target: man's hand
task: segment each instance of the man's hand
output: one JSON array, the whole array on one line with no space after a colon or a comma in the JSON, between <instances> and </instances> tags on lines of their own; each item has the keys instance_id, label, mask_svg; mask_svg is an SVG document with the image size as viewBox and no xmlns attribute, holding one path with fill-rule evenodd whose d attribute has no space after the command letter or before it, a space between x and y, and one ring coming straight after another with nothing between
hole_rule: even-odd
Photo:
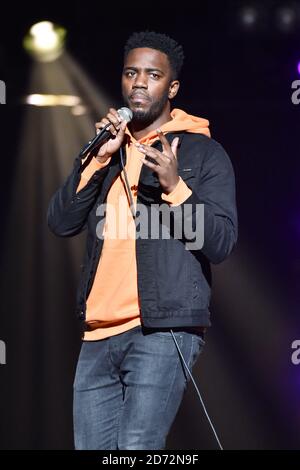
<instances>
[{"instance_id":1,"label":"man's hand","mask_svg":"<svg viewBox=\"0 0 300 470\"><path fill-rule=\"evenodd\" d=\"M140 152L152 158L155 162L154 164L145 158L146 157L140 159L145 165L154 170L157 174L164 193L168 194L173 191L179 181L179 178L177 170L177 150L179 138L175 137L170 145L166 138L158 128L157 132L163 147L163 153L150 146L137 143L136 146Z\"/></svg>"},{"instance_id":2,"label":"man's hand","mask_svg":"<svg viewBox=\"0 0 300 470\"><path fill-rule=\"evenodd\" d=\"M123 142L127 122L119 116L117 112L114 108L110 108L108 114L101 121L96 123L95 125L97 133L102 129L109 123L112 125L107 128L111 133L113 137L101 145L97 154L96 158L100 163L104 163L108 158L120 148Z\"/></svg>"}]
</instances>

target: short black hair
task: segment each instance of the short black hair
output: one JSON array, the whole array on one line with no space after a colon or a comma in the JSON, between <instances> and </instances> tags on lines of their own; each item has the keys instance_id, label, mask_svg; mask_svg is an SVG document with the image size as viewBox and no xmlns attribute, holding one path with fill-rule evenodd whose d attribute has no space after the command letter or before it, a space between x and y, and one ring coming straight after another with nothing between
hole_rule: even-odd
<instances>
[{"instance_id":1,"label":"short black hair","mask_svg":"<svg viewBox=\"0 0 300 470\"><path fill-rule=\"evenodd\" d=\"M172 72L172 79L177 79L179 76L183 65L184 59L184 54L183 47L170 37L162 33L158 33L151 31L145 31L141 32L134 32L128 39L125 45L124 50L124 61L128 54L132 49L139 48L150 48L161 51L167 55L171 66Z\"/></svg>"}]
</instances>

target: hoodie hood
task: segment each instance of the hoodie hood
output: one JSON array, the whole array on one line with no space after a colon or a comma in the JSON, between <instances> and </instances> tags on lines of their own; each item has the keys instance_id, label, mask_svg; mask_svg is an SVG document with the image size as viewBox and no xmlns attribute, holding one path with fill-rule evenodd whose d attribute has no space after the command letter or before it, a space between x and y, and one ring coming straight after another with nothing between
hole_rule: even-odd
<instances>
[{"instance_id":1,"label":"hoodie hood","mask_svg":"<svg viewBox=\"0 0 300 470\"><path fill-rule=\"evenodd\" d=\"M194 133L199 133L204 134L210 138L209 122L207 119L187 114L187 113L182 110L174 108L171 113L172 120L164 124L161 128L162 132L167 132L184 131Z\"/></svg>"},{"instance_id":2,"label":"hoodie hood","mask_svg":"<svg viewBox=\"0 0 300 470\"><path fill-rule=\"evenodd\" d=\"M211 136L209 128L209 122L207 119L187 114L187 113L182 110L176 108L171 111L171 115L172 119L161 126L160 128L163 133L176 132L183 131L193 133L198 133L203 134L209 137ZM148 134L141 139L140 138L140 142L149 144L158 138L158 136L155 129ZM134 140L131 135L128 129L126 129L126 133L130 135L131 139Z\"/></svg>"}]
</instances>

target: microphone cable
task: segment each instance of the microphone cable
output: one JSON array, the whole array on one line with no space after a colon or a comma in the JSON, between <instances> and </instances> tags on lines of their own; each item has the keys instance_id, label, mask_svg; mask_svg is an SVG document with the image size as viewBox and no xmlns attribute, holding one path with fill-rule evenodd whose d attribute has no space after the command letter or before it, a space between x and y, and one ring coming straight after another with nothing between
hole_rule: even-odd
<instances>
[{"instance_id":1,"label":"microphone cable","mask_svg":"<svg viewBox=\"0 0 300 470\"><path fill-rule=\"evenodd\" d=\"M191 372L183 356L177 341L171 328L170 330L171 334L175 343L177 350L181 358L190 377L198 395L201 404L207 419L212 430L219 447L220 450L224 450L222 445L220 441L214 426L208 413L202 397L200 392L195 381Z\"/></svg>"},{"instance_id":2,"label":"microphone cable","mask_svg":"<svg viewBox=\"0 0 300 470\"><path fill-rule=\"evenodd\" d=\"M120 156L122 168L124 174L126 189L127 187L127 192L130 202L129 208L130 208L134 221L136 220L136 213L133 200L132 194L129 183L126 168L125 170L124 159L124 150L122 146L120 148Z\"/></svg>"}]
</instances>

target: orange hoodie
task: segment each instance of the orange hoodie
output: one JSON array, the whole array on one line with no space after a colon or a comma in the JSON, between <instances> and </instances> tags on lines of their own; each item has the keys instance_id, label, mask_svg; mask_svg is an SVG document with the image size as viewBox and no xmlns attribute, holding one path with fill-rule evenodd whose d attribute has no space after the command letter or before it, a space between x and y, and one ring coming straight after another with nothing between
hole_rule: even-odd
<instances>
[{"instance_id":1,"label":"orange hoodie","mask_svg":"<svg viewBox=\"0 0 300 470\"><path fill-rule=\"evenodd\" d=\"M135 241L135 227L129 206L123 171L112 185L107 195L106 218L103 234L104 242L93 285L87 300L85 340L98 340L124 332L140 324L140 311L137 287L137 275ZM182 131L205 134L210 137L209 122L205 119L189 115L180 109L174 109L171 113L172 119L160 127L163 133ZM127 128L126 132L129 137L126 147L127 160L125 166L134 204L136 204L137 196L136 190L142 165L140 160L141 154L134 145L136 141ZM172 205L178 205L182 203L193 193L181 178L173 191L168 194L162 194L162 199ZM103 164L93 158L90 163L82 173L77 192L83 188L95 171L107 165L110 159ZM159 138L154 130L138 141L150 145Z\"/></svg>"}]
</instances>

